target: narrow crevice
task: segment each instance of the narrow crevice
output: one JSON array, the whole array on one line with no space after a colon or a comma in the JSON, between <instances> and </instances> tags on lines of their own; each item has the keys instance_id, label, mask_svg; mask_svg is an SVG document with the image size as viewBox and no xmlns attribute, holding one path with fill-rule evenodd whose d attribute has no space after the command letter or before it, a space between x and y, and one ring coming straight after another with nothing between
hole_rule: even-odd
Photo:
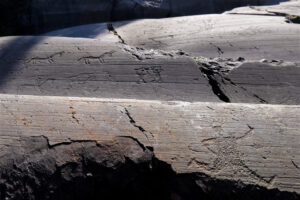
<instances>
[{"instance_id":1,"label":"narrow crevice","mask_svg":"<svg viewBox=\"0 0 300 200\"><path fill-rule=\"evenodd\" d=\"M136 52L132 49L134 48L126 48L126 46L123 50L127 53L129 53L130 54L138 60L140 61L144 60L144 58Z\"/></svg>"},{"instance_id":2,"label":"narrow crevice","mask_svg":"<svg viewBox=\"0 0 300 200\"><path fill-rule=\"evenodd\" d=\"M300 168L292 159L291 161L293 165L296 169L300 169Z\"/></svg>"},{"instance_id":3,"label":"narrow crevice","mask_svg":"<svg viewBox=\"0 0 300 200\"><path fill-rule=\"evenodd\" d=\"M227 81L231 84L242 89L243 90L257 99L259 99L257 100L261 103L268 104L268 101L267 101L260 97L256 94L249 91L244 87L237 84L230 79L231 78L226 77L222 77L223 79Z\"/></svg>"},{"instance_id":4,"label":"narrow crevice","mask_svg":"<svg viewBox=\"0 0 300 200\"><path fill-rule=\"evenodd\" d=\"M250 6L250 8L256 11L260 12L260 11L264 13L261 13L230 13L230 12L227 14L236 15L246 15L263 16L267 16L280 17L284 17L286 23L291 23L300 24L300 16L287 14L287 13L278 12L266 10L262 10L259 8L255 8L257 7Z\"/></svg>"},{"instance_id":5,"label":"narrow crevice","mask_svg":"<svg viewBox=\"0 0 300 200\"><path fill-rule=\"evenodd\" d=\"M148 140L149 140L148 134L150 134L154 139L154 137L153 133L150 132L145 130L142 126L138 125L137 124L136 122L131 115L127 108L124 108L126 116L128 117L130 123L141 132L145 135Z\"/></svg>"},{"instance_id":6,"label":"narrow crevice","mask_svg":"<svg viewBox=\"0 0 300 200\"><path fill-rule=\"evenodd\" d=\"M284 21L288 23L292 23L299 24L300 22L300 16L295 15L291 15L286 13L271 11L266 10L268 13L273 14L276 16L285 17L286 20Z\"/></svg>"},{"instance_id":7,"label":"narrow crevice","mask_svg":"<svg viewBox=\"0 0 300 200\"><path fill-rule=\"evenodd\" d=\"M256 94L254 94L252 95L260 101L260 103L263 103L268 104L268 101L267 101L260 97Z\"/></svg>"},{"instance_id":8,"label":"narrow crevice","mask_svg":"<svg viewBox=\"0 0 300 200\"><path fill-rule=\"evenodd\" d=\"M99 143L95 140L73 140L69 139L69 141L56 143L55 144L51 144L49 138L46 136L42 135L40 136L33 136L29 137L32 138L32 139L41 137L45 139L47 143L48 148L51 149L55 149L56 147L69 145L77 143L81 144L88 143L95 143L96 146Z\"/></svg>"},{"instance_id":9,"label":"narrow crevice","mask_svg":"<svg viewBox=\"0 0 300 200\"><path fill-rule=\"evenodd\" d=\"M131 136L117 136L120 138L126 138L134 140L145 152L146 148L138 139L137 139ZM149 148L149 150L153 151L153 148Z\"/></svg>"},{"instance_id":10,"label":"narrow crevice","mask_svg":"<svg viewBox=\"0 0 300 200\"><path fill-rule=\"evenodd\" d=\"M276 12L272 11L268 11L266 12L276 15L274 16L285 17L286 20L284 21L288 23L292 23L299 24L300 22L300 16L287 14L287 13Z\"/></svg>"},{"instance_id":11,"label":"narrow crevice","mask_svg":"<svg viewBox=\"0 0 300 200\"><path fill-rule=\"evenodd\" d=\"M253 127L248 124L247 123L247 127L250 129L248 131L243 134L243 135L239 137L235 137L236 140L238 140L242 139L246 137L252 132L253 132L254 128L255 127Z\"/></svg>"},{"instance_id":12,"label":"narrow crevice","mask_svg":"<svg viewBox=\"0 0 300 200\"><path fill-rule=\"evenodd\" d=\"M159 57L174 58L182 56L188 56L188 54L181 50L171 51L166 51L158 49L146 49L139 47L135 47L125 44L127 45L122 45L123 50L127 53L134 57L139 61L154 59Z\"/></svg>"},{"instance_id":13,"label":"narrow crevice","mask_svg":"<svg viewBox=\"0 0 300 200\"><path fill-rule=\"evenodd\" d=\"M226 85L228 83L238 88L239 88L249 95L257 99L260 103L266 104L269 102L264 99L258 95L250 91L244 87L238 84L237 84L229 78L229 77L225 75L228 74L231 70L235 69L240 66L240 64L244 62L246 60L243 58L238 58L238 61L225 63L225 65L224 66L215 61L206 60L202 60L205 58L198 59L200 58L196 57L195 56L194 60L198 65L200 70L205 76L208 80L209 83L212 89L214 94L221 100L225 102L230 103L231 101L230 99L222 89L221 87L221 83L216 79L219 78L222 83Z\"/></svg>"},{"instance_id":14,"label":"narrow crevice","mask_svg":"<svg viewBox=\"0 0 300 200\"><path fill-rule=\"evenodd\" d=\"M139 129L140 131L145 132L147 131L142 127L136 124L135 120L134 120L128 110L128 109L125 108L125 113L129 119L131 124L135 127Z\"/></svg>"},{"instance_id":15,"label":"narrow crevice","mask_svg":"<svg viewBox=\"0 0 300 200\"><path fill-rule=\"evenodd\" d=\"M111 32L116 36L117 36L120 41L122 44L126 44L124 39L119 35L115 28L114 28L112 23L108 23L107 25L107 29Z\"/></svg>"},{"instance_id":16,"label":"narrow crevice","mask_svg":"<svg viewBox=\"0 0 300 200\"><path fill-rule=\"evenodd\" d=\"M289 23L300 24L300 16L293 15L289 15L287 16L286 17L286 22Z\"/></svg>"},{"instance_id":17,"label":"narrow crevice","mask_svg":"<svg viewBox=\"0 0 300 200\"><path fill-rule=\"evenodd\" d=\"M211 70L207 68L198 62L197 62L200 66L199 68L202 73L206 76L208 80L213 92L220 100L224 102L229 103L231 102L229 98L223 91L220 86L219 82L217 81L215 77L215 73Z\"/></svg>"},{"instance_id":18,"label":"narrow crevice","mask_svg":"<svg viewBox=\"0 0 300 200\"><path fill-rule=\"evenodd\" d=\"M218 46L210 42L210 45L216 48L219 55L220 56L225 53L224 52L219 46Z\"/></svg>"},{"instance_id":19,"label":"narrow crevice","mask_svg":"<svg viewBox=\"0 0 300 200\"><path fill-rule=\"evenodd\" d=\"M227 14L234 15L243 15L258 16L277 16L273 14L269 14L263 13L262 14L256 13L229 13Z\"/></svg>"}]
</instances>

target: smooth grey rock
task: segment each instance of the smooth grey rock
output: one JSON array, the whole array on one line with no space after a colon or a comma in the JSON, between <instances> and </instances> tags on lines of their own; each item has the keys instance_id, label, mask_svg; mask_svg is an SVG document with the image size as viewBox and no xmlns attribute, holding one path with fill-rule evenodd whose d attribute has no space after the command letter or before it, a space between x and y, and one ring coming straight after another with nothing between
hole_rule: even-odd
<instances>
[{"instance_id":1,"label":"smooth grey rock","mask_svg":"<svg viewBox=\"0 0 300 200\"><path fill-rule=\"evenodd\" d=\"M83 96L109 98L151 99L162 100L207 101L218 101L218 98L213 94L207 81L203 76L194 60L184 56L178 55L174 52L170 54L158 51L149 51L139 50L151 59L140 60L136 57L134 52L128 51L128 46L118 43L118 38L111 33L107 38L109 41L91 39L73 38L53 37L32 37L10 38L15 44L11 45L7 44L8 38L2 38L2 44L7 46L6 54L2 56L0 63L2 69L1 74L1 93L16 94L48 95L63 96ZM33 44L35 40L38 40L36 45ZM33 45L31 48L26 45ZM109 40L111 36L113 40ZM112 42L115 38L116 42Z\"/></svg>"},{"instance_id":2,"label":"smooth grey rock","mask_svg":"<svg viewBox=\"0 0 300 200\"><path fill-rule=\"evenodd\" d=\"M290 104L299 104L299 58L300 50L299 37L300 27L296 24L286 23L283 16L245 15L222 14L218 15L204 15L162 19L153 19L88 25L64 29L48 33L43 36L29 37L1 37L0 46L3 50L0 54L1 78L0 93L66 96L86 96L90 97L162 100L180 100L185 101L253 103Z\"/></svg>"},{"instance_id":3,"label":"smooth grey rock","mask_svg":"<svg viewBox=\"0 0 300 200\"><path fill-rule=\"evenodd\" d=\"M242 58L235 60L218 58L212 59L202 58L198 60L182 51L168 51L138 48L119 43L119 39L111 33L104 32L101 39L65 38L61 37L29 37L4 38L1 43L6 50L0 62L2 68L0 89L1 93L12 94L70 96L82 96L108 98L142 99L155 100L172 100L214 102L224 101L229 102L260 103L289 104L299 104L299 65L293 62L279 61L263 64L258 62L246 61ZM203 71L202 64L207 68L208 72ZM208 74L211 69L212 75ZM12 46L9 42L14 42ZM222 98L227 95L227 99ZM107 40L116 42L108 42Z\"/></svg>"},{"instance_id":4,"label":"smooth grey rock","mask_svg":"<svg viewBox=\"0 0 300 200\"><path fill-rule=\"evenodd\" d=\"M285 22L285 17L271 16L243 15L219 14L221 15L202 15L183 17L164 19L148 19L136 21L131 23L125 22L114 23L114 26L123 39L130 45L150 49L159 49L167 51L180 49L195 57L205 57L212 58L217 57L234 59L241 57L254 61L263 59L274 60L281 60L299 62L300 28L297 24L290 24Z\"/></svg>"}]
</instances>

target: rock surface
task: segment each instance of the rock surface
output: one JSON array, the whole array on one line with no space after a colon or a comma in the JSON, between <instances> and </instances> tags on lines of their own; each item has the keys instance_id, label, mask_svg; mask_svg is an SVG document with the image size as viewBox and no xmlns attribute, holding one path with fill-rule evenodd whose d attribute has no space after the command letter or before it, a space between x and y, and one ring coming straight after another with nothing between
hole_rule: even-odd
<instances>
[{"instance_id":1,"label":"rock surface","mask_svg":"<svg viewBox=\"0 0 300 200\"><path fill-rule=\"evenodd\" d=\"M231 199L235 196L239 199L299 199L300 187L299 174L300 156L299 152L300 106L239 104L196 103L110 99L5 95L0 95L0 120L1 176L0 189L2 197L9 197L13 199L29 199L38 199L43 195L44 199L72 199L72 195L68 198L68 192L64 193L64 189L79 188L78 193L86 188L88 194L101 194L111 196L118 193L110 190L125 191L124 195L138 195L132 199L138 199L143 191L149 192L149 199L158 194L158 199L173 199L169 196L176 195L181 199L197 199L201 198L214 199ZM91 187L79 187L86 183ZM245 192L250 194L245 197Z\"/></svg>"},{"instance_id":2,"label":"rock surface","mask_svg":"<svg viewBox=\"0 0 300 200\"><path fill-rule=\"evenodd\" d=\"M0 199L54 199L140 199L271 199L300 199L300 150L299 117L300 88L300 43L300 26L296 23L300 1L291 1L274 6L238 8L223 14L189 16L163 19L150 19L86 25L58 30L38 36L20 36L0 37ZM157 6L143 2L143 6Z\"/></svg>"},{"instance_id":3,"label":"rock surface","mask_svg":"<svg viewBox=\"0 0 300 200\"><path fill-rule=\"evenodd\" d=\"M291 104L299 104L300 100L299 63L300 46L299 41L300 25L285 22L285 16L246 15L229 14L204 15L162 19L151 19L145 20L95 24L76 27L56 31L40 36L0 37L0 46L2 50L0 64L2 69L0 73L0 93L37 95L75 96L156 100L177 100L186 101L252 103Z\"/></svg>"}]
</instances>

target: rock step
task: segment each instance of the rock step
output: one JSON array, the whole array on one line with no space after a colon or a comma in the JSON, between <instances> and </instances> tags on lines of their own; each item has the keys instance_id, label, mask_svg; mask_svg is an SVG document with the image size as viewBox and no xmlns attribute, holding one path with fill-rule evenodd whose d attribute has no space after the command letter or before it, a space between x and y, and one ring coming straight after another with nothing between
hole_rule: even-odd
<instances>
[{"instance_id":1,"label":"rock step","mask_svg":"<svg viewBox=\"0 0 300 200\"><path fill-rule=\"evenodd\" d=\"M124 137L132 138L141 145L153 151L156 158L171 165L173 170L178 174L189 173L203 173L214 178L239 181L245 184L253 184L270 189L274 188L279 190L300 193L300 175L299 171L300 161L300 106L248 104L205 103L197 102L193 103L174 101L150 101L123 99L111 99L66 97L7 95L3 94L0 97L0 141L1 155L7 155L0 158L1 166L5 166L13 160L20 166L26 161L14 157L14 152L24 152L20 155L25 156L37 151L39 137L44 143L45 137L49 147L57 147L82 141L101 142L113 141L117 138ZM25 141L34 142L34 145L29 145ZM0 174L4 169L0 167Z\"/></svg>"},{"instance_id":2,"label":"rock step","mask_svg":"<svg viewBox=\"0 0 300 200\"><path fill-rule=\"evenodd\" d=\"M0 54L0 92L9 94L58 96L70 96L135 99L148 100L219 102L223 101L236 103L300 104L300 84L299 80L300 68L298 63L287 60L260 60L253 61L238 57L226 58L218 57L214 58L196 57L188 52L177 50L146 49L119 43L119 38L102 26L100 39L73 38L61 37L0 37L0 45L3 50Z\"/></svg>"}]
</instances>

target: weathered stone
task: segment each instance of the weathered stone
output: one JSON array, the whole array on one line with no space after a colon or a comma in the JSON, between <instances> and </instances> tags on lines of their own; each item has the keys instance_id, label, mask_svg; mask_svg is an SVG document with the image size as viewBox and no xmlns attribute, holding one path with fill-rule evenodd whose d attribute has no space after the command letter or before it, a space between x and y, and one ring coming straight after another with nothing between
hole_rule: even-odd
<instances>
[{"instance_id":1,"label":"weathered stone","mask_svg":"<svg viewBox=\"0 0 300 200\"><path fill-rule=\"evenodd\" d=\"M211 199L271 199L298 200L300 192L299 115L300 108L299 27L296 23L299 9L299 0L274 6L241 8L222 14L93 24L59 30L40 36L0 37L0 199L10 200L67 199ZM111 19L145 17L152 14L171 16L189 10L189 14L195 11L189 7L213 6L210 1L187 1L179 7L166 1L115 1L109 11ZM50 28L59 15L64 26L72 21L70 17L78 11L76 18L86 9L98 11L111 4L101 0L101 8L94 6L80 7L76 0L71 12L50 13L55 10L64 10L67 2L53 2L53 7L43 7L41 21L46 20ZM232 6L219 4L221 10ZM108 17L106 10L100 14ZM83 20L90 20L88 15Z\"/></svg>"},{"instance_id":2,"label":"weathered stone","mask_svg":"<svg viewBox=\"0 0 300 200\"><path fill-rule=\"evenodd\" d=\"M110 99L5 95L0 95L0 172L1 176L0 189L1 197L11 199L80 199L85 195L90 195L91 199L96 199L100 196L110 198L120 197L138 199L149 193L149 198L167 199L174 194L182 199L213 199L228 198L245 199L245 191L250 199L298 199L300 190L299 171L300 156L299 151L300 144L299 133L300 106L198 103Z\"/></svg>"},{"instance_id":3,"label":"weathered stone","mask_svg":"<svg viewBox=\"0 0 300 200\"><path fill-rule=\"evenodd\" d=\"M83 96L107 98L144 99L153 100L169 100L217 102L289 104L299 104L300 100L299 87L299 56L300 51L298 41L300 29L296 24L284 23L285 18L276 16L258 16L222 14L162 19L95 24L70 28L47 33L43 36L27 37L1 37L0 42L2 50L0 64L2 70L0 74L0 93L6 93L40 95L71 96ZM281 39L283 33L285 38Z\"/></svg>"}]
</instances>

